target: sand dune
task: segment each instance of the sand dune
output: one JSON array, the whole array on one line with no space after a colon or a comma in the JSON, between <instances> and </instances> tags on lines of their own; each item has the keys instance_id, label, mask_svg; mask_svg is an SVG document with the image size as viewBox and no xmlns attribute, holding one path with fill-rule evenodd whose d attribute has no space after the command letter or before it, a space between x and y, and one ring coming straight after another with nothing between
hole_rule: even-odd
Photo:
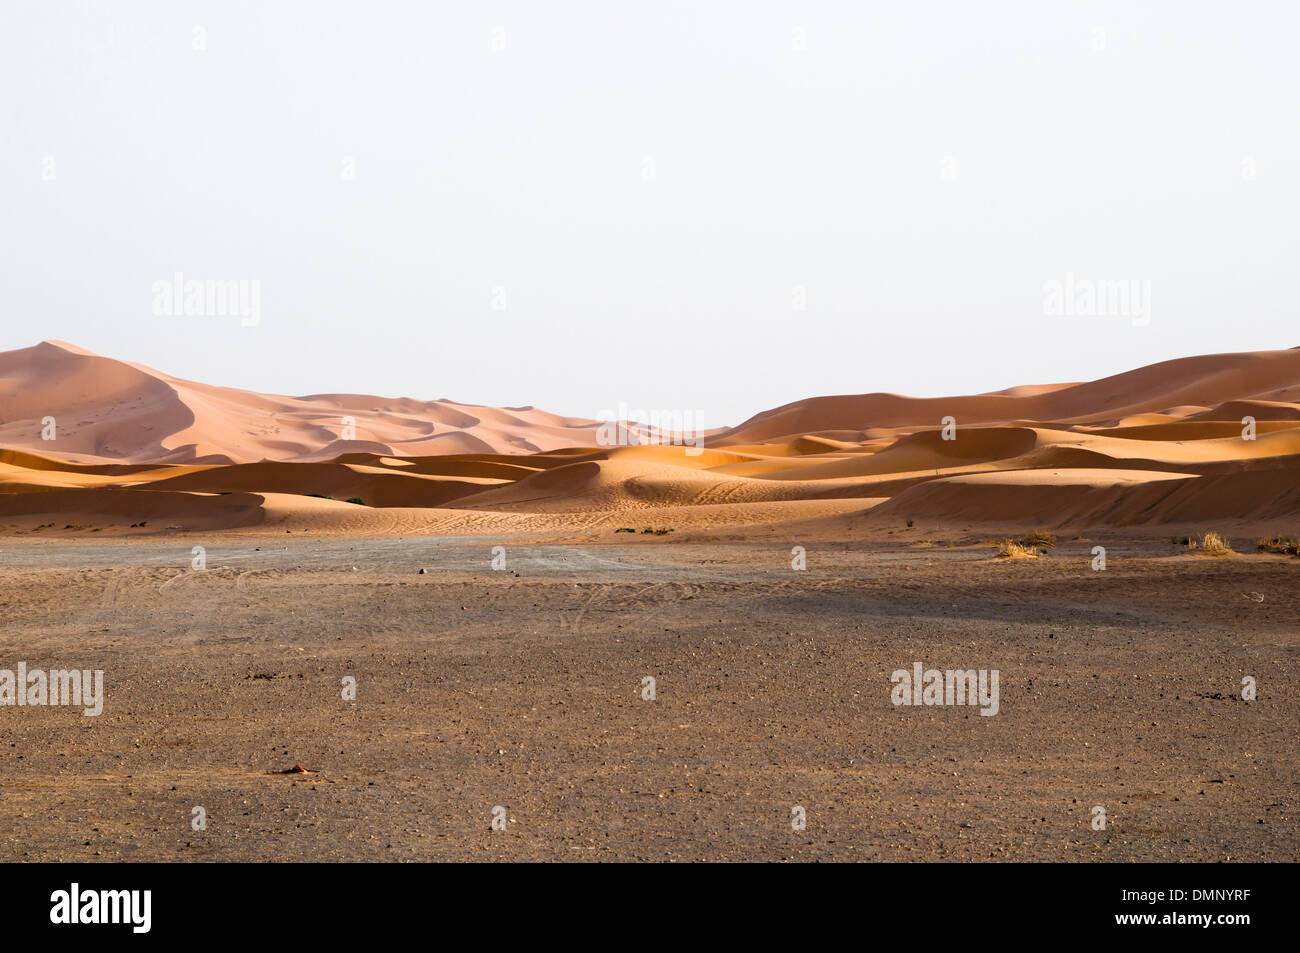
<instances>
[{"instance_id":1,"label":"sand dune","mask_svg":"<svg viewBox=\"0 0 1300 953\"><path fill-rule=\"evenodd\" d=\"M1243 399L1282 401L1281 393L1300 398L1300 349L1200 356L1163 362L1093 382L1046 387L1022 387L992 394L946 398L914 398L885 394L810 398L762 413L718 436L715 445L788 441L804 435L837 432L863 433L864 426L919 429L938 428L943 417L954 416L959 426L1011 424L1024 421L1072 424L1116 424L1123 418L1145 413L1168 413L1182 405L1195 404L1201 410Z\"/></svg>"},{"instance_id":2,"label":"sand dune","mask_svg":"<svg viewBox=\"0 0 1300 953\"><path fill-rule=\"evenodd\" d=\"M345 534L609 533L626 525L700 530L843 520L882 528L907 523L1157 527L1227 521L1293 531L1300 512L1300 350L1202 356L1169 361L1088 383L1014 386L991 394L921 399L887 394L811 398L759 414L739 426L709 434L703 449L674 446L600 447L597 422L557 416L530 408L506 409L350 394L283 397L189 382L57 342L46 343L0 355L0 530L11 533L128 535L197 530ZM56 440L41 437L47 416L57 421Z\"/></svg>"},{"instance_id":3,"label":"sand dune","mask_svg":"<svg viewBox=\"0 0 1300 953\"><path fill-rule=\"evenodd\" d=\"M562 417L531 408L501 409L464 405L445 400L421 401L346 394L285 397L184 381L140 365L99 356L62 342L47 341L30 348L0 353L0 447L24 449L73 461L240 463L262 460L329 459L351 451L417 455L470 452L527 453L578 446L596 447L597 422ZM54 441L42 440L42 419L53 416L57 427Z\"/></svg>"},{"instance_id":4,"label":"sand dune","mask_svg":"<svg viewBox=\"0 0 1300 953\"><path fill-rule=\"evenodd\" d=\"M1300 469L1237 472L1214 476L1195 476L1169 472L1111 469L1034 470L940 478L906 489L872 511L871 520L882 522L919 518L943 525L977 522L1082 527L1099 526L1117 527L1185 525L1197 526L1219 522L1250 524L1300 514Z\"/></svg>"}]
</instances>

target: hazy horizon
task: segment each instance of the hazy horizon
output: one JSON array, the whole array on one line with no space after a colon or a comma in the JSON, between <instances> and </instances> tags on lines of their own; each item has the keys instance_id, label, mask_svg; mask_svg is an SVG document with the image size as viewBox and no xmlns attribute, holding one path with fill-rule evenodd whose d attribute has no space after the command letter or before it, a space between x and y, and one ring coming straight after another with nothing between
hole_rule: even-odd
<instances>
[{"instance_id":1,"label":"hazy horizon","mask_svg":"<svg viewBox=\"0 0 1300 953\"><path fill-rule=\"evenodd\" d=\"M169 369L134 360L128 356L96 351L66 339L48 338L24 346L28 347L47 342L68 344L94 353L98 356L145 366L172 377L203 384L234 388L265 394L301 398L322 394L359 394L393 400L442 401L472 406L490 407L508 410L535 409L573 418L604 419L606 409L613 410L617 419L617 407L611 405L591 414L571 413L562 408L555 408L534 404L506 404L498 402L474 402L459 400L455 395L359 391L347 388L328 388L292 393L272 387L234 385L218 380L206 380L175 373ZM707 425L708 430L737 426L761 413L812 397L859 395L884 393L913 398L933 398L975 396L1024 386L1065 385L1101 380L1143 367L1188 358L1208 355L1199 353L1175 356L1132 367L1126 367L1092 377L1054 381L1030 380L1011 382L980 391L931 393L909 393L868 388L862 391L810 393L781 404L756 408L736 419ZM1300 349L1300 345L1287 348L1258 349L1262 351ZM660 408L633 407L634 410L656 410Z\"/></svg>"}]
</instances>

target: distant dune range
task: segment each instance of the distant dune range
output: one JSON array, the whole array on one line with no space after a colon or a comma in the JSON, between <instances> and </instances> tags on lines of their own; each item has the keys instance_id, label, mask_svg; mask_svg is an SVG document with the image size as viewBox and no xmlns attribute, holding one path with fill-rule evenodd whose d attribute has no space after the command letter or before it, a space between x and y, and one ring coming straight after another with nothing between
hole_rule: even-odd
<instances>
[{"instance_id":1,"label":"distant dune range","mask_svg":"<svg viewBox=\"0 0 1300 953\"><path fill-rule=\"evenodd\" d=\"M780 524L810 533L857 527L1020 525L1053 528L1235 525L1295 530L1300 508L1300 349L1200 356L1168 361L1088 383L1024 386L989 394L941 398L873 394L809 398L758 414L738 426L709 434L702 452L679 446L600 447L599 422L543 412L347 394L283 397L190 382L56 341L0 355L0 533L125 535L212 530L402 535L537 534L605 536L621 526L703 532ZM1243 417L1255 419L1256 439L1243 439ZM55 440L42 440L43 420L54 417ZM945 416L957 421L951 441L940 432Z\"/></svg>"}]
</instances>

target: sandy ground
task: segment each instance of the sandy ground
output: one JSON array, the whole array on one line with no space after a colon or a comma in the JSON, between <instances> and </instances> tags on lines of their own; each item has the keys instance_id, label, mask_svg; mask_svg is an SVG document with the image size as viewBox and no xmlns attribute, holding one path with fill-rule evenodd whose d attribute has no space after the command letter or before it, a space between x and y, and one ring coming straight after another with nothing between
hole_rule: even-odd
<instances>
[{"instance_id":1,"label":"sandy ground","mask_svg":"<svg viewBox=\"0 0 1300 953\"><path fill-rule=\"evenodd\" d=\"M1065 540L1044 559L991 560L987 546L863 540L817 543L806 538L807 570L794 571L786 538L702 541L620 537L608 543L505 544L506 569L491 569L493 539L217 539L208 543L206 571L189 570L191 540L0 540L0 666L102 668L108 698L98 719L64 708L0 707L0 859L11 860L1296 860L1300 855L1295 686L1300 675L1299 560L1290 557L1176 555L1166 540L1108 539L1108 569L1091 571L1090 539ZM890 673L919 661L927 667L999 670L1000 713L984 718L972 707L898 707L890 702ZM1245 675L1259 680L1256 701L1239 698ZM341 679L357 678L356 702L341 699ZM207 831L190 828L195 805L207 811ZM1106 808L1106 830L1091 828L1093 806ZM504 832L490 829L496 805L509 817ZM656 699L642 699L642 677L656 679ZM793 807L806 810L806 830L792 830ZM311 774L277 774L300 764Z\"/></svg>"}]
</instances>

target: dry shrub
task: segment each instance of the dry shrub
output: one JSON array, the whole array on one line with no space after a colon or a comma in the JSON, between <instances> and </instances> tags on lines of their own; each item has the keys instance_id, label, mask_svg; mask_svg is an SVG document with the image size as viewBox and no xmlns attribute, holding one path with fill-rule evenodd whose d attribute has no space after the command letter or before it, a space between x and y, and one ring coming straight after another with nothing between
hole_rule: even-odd
<instances>
[{"instance_id":1,"label":"dry shrub","mask_svg":"<svg viewBox=\"0 0 1300 953\"><path fill-rule=\"evenodd\" d=\"M1204 534L1199 543L1199 549L1205 556L1226 556L1234 553L1234 551L1226 540L1212 531Z\"/></svg>"},{"instance_id":2,"label":"dry shrub","mask_svg":"<svg viewBox=\"0 0 1300 953\"><path fill-rule=\"evenodd\" d=\"M1026 546L1015 540L1007 539L1000 543L996 554L996 558L1036 558L1039 554L1035 548Z\"/></svg>"},{"instance_id":3,"label":"dry shrub","mask_svg":"<svg viewBox=\"0 0 1300 953\"><path fill-rule=\"evenodd\" d=\"M1257 551L1263 552L1292 555L1300 555L1300 539L1280 536L1273 536L1260 539L1257 544Z\"/></svg>"},{"instance_id":4,"label":"dry shrub","mask_svg":"<svg viewBox=\"0 0 1300 953\"><path fill-rule=\"evenodd\" d=\"M1056 547L1056 537L1052 534L1041 530L1021 536L1017 541L1021 546L1033 549L1048 549Z\"/></svg>"}]
</instances>

